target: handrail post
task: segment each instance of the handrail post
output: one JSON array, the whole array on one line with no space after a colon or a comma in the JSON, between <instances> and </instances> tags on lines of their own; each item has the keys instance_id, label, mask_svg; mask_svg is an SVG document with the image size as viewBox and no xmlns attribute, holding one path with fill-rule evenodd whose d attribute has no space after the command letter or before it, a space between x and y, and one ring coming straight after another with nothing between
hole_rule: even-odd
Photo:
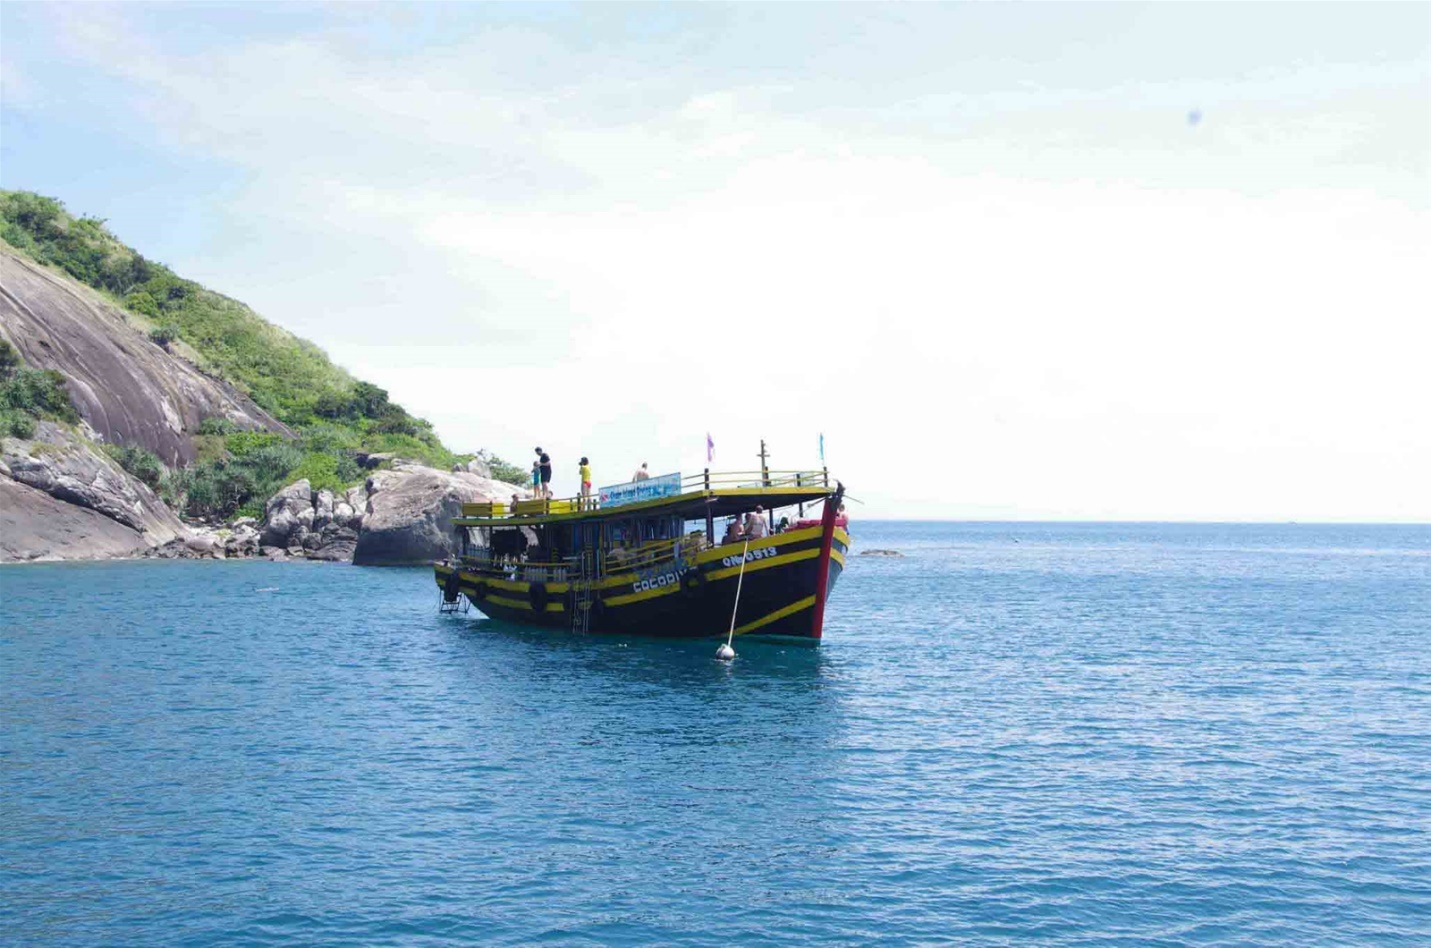
<instances>
[{"instance_id":1,"label":"handrail post","mask_svg":"<svg viewBox=\"0 0 1431 948\"><path fill-rule=\"evenodd\" d=\"M822 470L824 485L827 489L829 485L828 468L823 466Z\"/></svg>"},{"instance_id":2,"label":"handrail post","mask_svg":"<svg viewBox=\"0 0 1431 948\"><path fill-rule=\"evenodd\" d=\"M711 490L710 469L708 467L704 469L704 490L708 492Z\"/></svg>"}]
</instances>

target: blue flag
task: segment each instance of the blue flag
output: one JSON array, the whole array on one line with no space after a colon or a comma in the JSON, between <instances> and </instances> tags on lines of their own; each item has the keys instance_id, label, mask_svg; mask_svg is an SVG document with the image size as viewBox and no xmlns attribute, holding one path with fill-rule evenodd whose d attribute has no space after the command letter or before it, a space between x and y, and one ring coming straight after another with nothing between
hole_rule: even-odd
<instances>
[{"instance_id":1,"label":"blue flag","mask_svg":"<svg viewBox=\"0 0 1431 948\"><path fill-rule=\"evenodd\" d=\"M823 433L819 433L819 456L822 463L825 461L825 454L824 437Z\"/></svg>"}]
</instances>

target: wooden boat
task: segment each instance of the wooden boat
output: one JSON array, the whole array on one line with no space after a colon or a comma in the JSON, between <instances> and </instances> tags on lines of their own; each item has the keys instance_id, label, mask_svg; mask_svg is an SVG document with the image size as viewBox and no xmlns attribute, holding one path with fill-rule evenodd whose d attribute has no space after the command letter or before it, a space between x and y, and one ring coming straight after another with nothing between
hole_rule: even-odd
<instances>
[{"instance_id":1,"label":"wooden boat","mask_svg":"<svg viewBox=\"0 0 1431 948\"><path fill-rule=\"evenodd\" d=\"M673 474L601 489L589 498L519 500L513 509L502 503L463 504L462 517L452 520L462 546L459 558L434 565L435 579L447 609L473 606L491 618L583 632L626 633L673 637L725 637L735 616L734 634L814 642L821 638L827 600L843 567L851 540L841 508L844 486L831 483L828 471L768 472ZM776 529L763 538L712 544L716 523L752 510L762 505ZM819 517L805 518L806 508L820 505Z\"/></svg>"}]
</instances>

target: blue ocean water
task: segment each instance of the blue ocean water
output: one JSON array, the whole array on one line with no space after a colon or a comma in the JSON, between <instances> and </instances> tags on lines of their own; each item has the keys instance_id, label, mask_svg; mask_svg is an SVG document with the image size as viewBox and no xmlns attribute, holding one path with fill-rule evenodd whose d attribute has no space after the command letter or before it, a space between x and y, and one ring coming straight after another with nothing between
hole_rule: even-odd
<instances>
[{"instance_id":1,"label":"blue ocean water","mask_svg":"<svg viewBox=\"0 0 1431 948\"><path fill-rule=\"evenodd\" d=\"M814 943L1402 945L1431 938L1431 527L855 523L856 549L894 548L902 558L853 557L832 600L821 648L740 643L733 665L713 661L714 643L576 637L436 614L436 592L427 572L310 564L159 562L27 566L0 569L0 942L8 944L435 944Z\"/></svg>"}]
</instances>

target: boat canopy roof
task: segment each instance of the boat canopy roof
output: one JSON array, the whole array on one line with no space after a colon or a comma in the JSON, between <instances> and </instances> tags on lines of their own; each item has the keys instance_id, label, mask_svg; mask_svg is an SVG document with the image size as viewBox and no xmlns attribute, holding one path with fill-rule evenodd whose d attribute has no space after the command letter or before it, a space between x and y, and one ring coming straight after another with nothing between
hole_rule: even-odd
<instances>
[{"instance_id":1,"label":"boat canopy roof","mask_svg":"<svg viewBox=\"0 0 1431 948\"><path fill-rule=\"evenodd\" d=\"M451 521L457 527L495 527L618 520L631 517L678 516L685 520L703 520L708 516L722 518L744 513L758 504L769 510L822 500L836 493L827 470L812 471L708 472L684 477L674 474L602 489L588 497L520 500L514 505L495 502L462 504L462 516Z\"/></svg>"}]
</instances>

